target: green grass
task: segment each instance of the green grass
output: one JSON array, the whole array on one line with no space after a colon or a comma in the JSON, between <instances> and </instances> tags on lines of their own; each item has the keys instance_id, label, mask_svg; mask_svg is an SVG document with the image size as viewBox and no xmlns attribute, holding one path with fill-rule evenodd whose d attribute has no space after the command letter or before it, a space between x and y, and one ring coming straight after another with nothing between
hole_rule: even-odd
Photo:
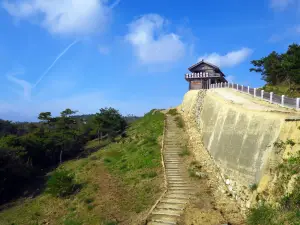
<instances>
[{"instance_id":1,"label":"green grass","mask_svg":"<svg viewBox=\"0 0 300 225\"><path fill-rule=\"evenodd\" d=\"M160 153L164 122L164 115L158 111L151 111L142 118L133 122L128 129L126 138L119 138L117 142L107 145L91 155L87 158L67 161L60 166L56 171L63 170L72 171L74 180L78 183L82 185L81 189L75 194L62 198L54 196L45 192L33 199L26 199L16 204L15 206L0 212L0 225L29 225L44 224L67 225L79 225L83 224L96 225L102 224L106 225L111 224L118 224L114 221L125 221L137 217L141 217L140 213L143 213L151 207L161 193L161 185L163 181ZM88 143L88 147L97 146L97 140Z\"/></svg>"}]
</instances>

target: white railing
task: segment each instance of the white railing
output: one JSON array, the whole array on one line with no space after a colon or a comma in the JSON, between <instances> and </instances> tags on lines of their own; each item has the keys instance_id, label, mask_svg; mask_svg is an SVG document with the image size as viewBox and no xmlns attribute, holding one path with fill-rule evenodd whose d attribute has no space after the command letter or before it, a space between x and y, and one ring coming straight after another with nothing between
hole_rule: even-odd
<instances>
[{"instance_id":1,"label":"white railing","mask_svg":"<svg viewBox=\"0 0 300 225\"><path fill-rule=\"evenodd\" d=\"M272 92L268 93L263 90L255 88L250 88L252 87L237 84L224 82L225 83L220 83L212 84L210 85L210 89L219 88L231 88L248 94L253 96L254 97L267 101L274 104L278 104L284 107L294 108L298 110L300 109L300 98L290 98L283 95L280 96L275 94Z\"/></svg>"}]
</instances>

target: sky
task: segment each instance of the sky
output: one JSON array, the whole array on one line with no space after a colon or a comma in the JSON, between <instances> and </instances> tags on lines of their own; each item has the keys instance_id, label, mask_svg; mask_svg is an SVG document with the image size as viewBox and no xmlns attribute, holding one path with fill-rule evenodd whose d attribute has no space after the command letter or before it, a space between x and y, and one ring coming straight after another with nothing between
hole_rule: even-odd
<instances>
[{"instance_id":1,"label":"sky","mask_svg":"<svg viewBox=\"0 0 300 225\"><path fill-rule=\"evenodd\" d=\"M0 118L15 121L35 121L40 112L50 111L53 115L57 115L66 108L79 111L79 114L96 113L101 107L115 107L124 115L133 114L140 116L154 108L167 108L180 104L189 87L183 75L188 72L187 68L203 59L220 67L227 77L228 81L255 87L264 85L260 75L249 71L251 60L260 59L274 50L280 53L286 51L289 44L298 43L300 36L300 0L214 0L206 1L184 0L153 0L149 1L129 0L0 0Z\"/></svg>"}]
</instances>

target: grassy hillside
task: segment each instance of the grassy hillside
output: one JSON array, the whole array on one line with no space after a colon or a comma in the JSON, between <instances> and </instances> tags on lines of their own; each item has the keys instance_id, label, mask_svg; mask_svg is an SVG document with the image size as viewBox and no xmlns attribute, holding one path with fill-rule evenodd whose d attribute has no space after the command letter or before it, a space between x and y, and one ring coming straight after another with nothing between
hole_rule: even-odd
<instances>
[{"instance_id":1,"label":"grassy hillside","mask_svg":"<svg viewBox=\"0 0 300 225\"><path fill-rule=\"evenodd\" d=\"M78 192L68 197L54 197L45 191L39 196L33 199L26 199L18 202L15 206L0 212L0 225L25 225L54 224L73 225L90 224L92 225L135 224L144 217L148 210L154 203L160 194L163 182L162 171L160 161L160 144L163 131L164 115L159 112L151 111L142 118L134 122L128 129L126 138L118 138L117 142L109 144L102 149L90 155L89 157L77 160L72 160L64 163L55 171L68 170L73 172L76 182L82 187ZM88 148L97 146L96 141L88 143Z\"/></svg>"},{"instance_id":2,"label":"grassy hillside","mask_svg":"<svg viewBox=\"0 0 300 225\"><path fill-rule=\"evenodd\" d=\"M273 92L275 94L280 95L284 95L286 96L295 98L296 97L300 97L300 85L293 85L290 89L288 85L283 84L274 86L275 85L273 85L267 84L269 85L265 85L262 89L267 92Z\"/></svg>"}]
</instances>

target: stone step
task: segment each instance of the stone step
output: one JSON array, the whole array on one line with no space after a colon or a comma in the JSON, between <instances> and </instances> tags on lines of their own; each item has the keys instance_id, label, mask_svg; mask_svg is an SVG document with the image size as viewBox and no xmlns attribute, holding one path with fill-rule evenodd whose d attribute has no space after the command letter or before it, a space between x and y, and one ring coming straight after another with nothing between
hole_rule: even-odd
<instances>
[{"instance_id":1,"label":"stone step","mask_svg":"<svg viewBox=\"0 0 300 225\"><path fill-rule=\"evenodd\" d=\"M176 225L177 223L177 217L173 216L161 215L152 215L150 218L151 221L155 222L159 222L167 224L174 224Z\"/></svg>"},{"instance_id":2,"label":"stone step","mask_svg":"<svg viewBox=\"0 0 300 225\"><path fill-rule=\"evenodd\" d=\"M181 199L190 199L193 198L189 195L185 194L168 194L164 197L168 198Z\"/></svg>"},{"instance_id":3,"label":"stone step","mask_svg":"<svg viewBox=\"0 0 300 225\"><path fill-rule=\"evenodd\" d=\"M185 206L185 204L173 203L167 203L159 202L157 206L156 207L156 208L161 209L167 209L180 210L184 210Z\"/></svg>"},{"instance_id":4,"label":"stone step","mask_svg":"<svg viewBox=\"0 0 300 225\"><path fill-rule=\"evenodd\" d=\"M180 216L182 212L178 211L179 210L165 209L156 209L158 210L153 210L152 213L154 215L162 215L175 216L179 217Z\"/></svg>"},{"instance_id":5,"label":"stone step","mask_svg":"<svg viewBox=\"0 0 300 225\"><path fill-rule=\"evenodd\" d=\"M167 184L168 183L170 187L176 185L188 185L189 183L185 181L177 181L167 180Z\"/></svg>"},{"instance_id":6,"label":"stone step","mask_svg":"<svg viewBox=\"0 0 300 225\"><path fill-rule=\"evenodd\" d=\"M146 224L148 225L169 225L169 223L159 222L157 222L151 221Z\"/></svg>"},{"instance_id":7,"label":"stone step","mask_svg":"<svg viewBox=\"0 0 300 225\"><path fill-rule=\"evenodd\" d=\"M180 159L178 155L177 157L175 156L164 156L165 161L168 160L180 160L181 158Z\"/></svg>"},{"instance_id":8,"label":"stone step","mask_svg":"<svg viewBox=\"0 0 300 225\"><path fill-rule=\"evenodd\" d=\"M190 190L170 190L168 191L167 191L166 195L171 194L182 194L191 195L195 195L195 192Z\"/></svg>"},{"instance_id":9,"label":"stone step","mask_svg":"<svg viewBox=\"0 0 300 225\"><path fill-rule=\"evenodd\" d=\"M185 199L168 198L164 198L160 201L163 203L169 203L173 204L171 203L175 204L177 203L181 204L185 204L189 201Z\"/></svg>"},{"instance_id":10,"label":"stone step","mask_svg":"<svg viewBox=\"0 0 300 225\"><path fill-rule=\"evenodd\" d=\"M186 175L178 173L167 173L167 178L182 178L187 179L188 177Z\"/></svg>"},{"instance_id":11,"label":"stone step","mask_svg":"<svg viewBox=\"0 0 300 225\"><path fill-rule=\"evenodd\" d=\"M182 181L186 181L187 180L181 177L167 177L168 179L168 181L176 181L174 182L178 181L178 182Z\"/></svg>"},{"instance_id":12,"label":"stone step","mask_svg":"<svg viewBox=\"0 0 300 225\"><path fill-rule=\"evenodd\" d=\"M151 221L146 224L151 225L170 225L170 223L161 222L157 222Z\"/></svg>"},{"instance_id":13,"label":"stone step","mask_svg":"<svg viewBox=\"0 0 300 225\"><path fill-rule=\"evenodd\" d=\"M183 186L172 186L174 187L169 187L168 189L169 191L180 190L185 190L192 191L195 189L193 187Z\"/></svg>"}]
</instances>

